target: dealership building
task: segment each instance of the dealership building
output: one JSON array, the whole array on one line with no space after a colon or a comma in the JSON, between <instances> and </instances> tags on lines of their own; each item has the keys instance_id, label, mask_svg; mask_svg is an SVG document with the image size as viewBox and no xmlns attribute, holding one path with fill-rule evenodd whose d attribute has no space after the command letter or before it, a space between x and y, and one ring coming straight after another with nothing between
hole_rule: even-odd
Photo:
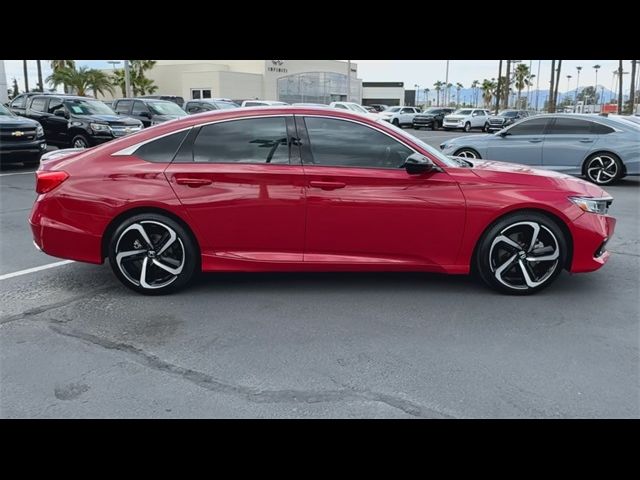
<instances>
[{"instance_id":1,"label":"dealership building","mask_svg":"<svg viewBox=\"0 0 640 480\"><path fill-rule=\"evenodd\" d=\"M154 81L158 89L154 94L181 96L186 99L205 98L227 98L235 100L255 99L276 100L292 103L320 103L327 104L333 101L346 101L348 84L351 92L349 100L360 103L362 99L362 82L357 76L357 64L350 63L349 82L347 76L348 62L332 60L158 60L153 68L145 72L145 76Z\"/></svg>"}]
</instances>

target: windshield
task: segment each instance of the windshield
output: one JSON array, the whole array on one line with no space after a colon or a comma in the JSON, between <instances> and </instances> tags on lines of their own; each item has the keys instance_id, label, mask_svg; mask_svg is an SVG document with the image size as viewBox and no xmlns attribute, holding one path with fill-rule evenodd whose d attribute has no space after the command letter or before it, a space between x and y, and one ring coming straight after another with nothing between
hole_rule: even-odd
<instances>
[{"instance_id":1,"label":"windshield","mask_svg":"<svg viewBox=\"0 0 640 480\"><path fill-rule=\"evenodd\" d=\"M390 107L383 111L386 112L396 112L400 111L400 108L402 107Z\"/></svg>"},{"instance_id":2,"label":"windshield","mask_svg":"<svg viewBox=\"0 0 640 480\"><path fill-rule=\"evenodd\" d=\"M499 116L508 117L513 117L517 116L518 112L514 111L503 111L499 113Z\"/></svg>"},{"instance_id":3,"label":"windshield","mask_svg":"<svg viewBox=\"0 0 640 480\"><path fill-rule=\"evenodd\" d=\"M12 115L10 111L3 105L0 104L0 115L5 115L10 116Z\"/></svg>"},{"instance_id":4,"label":"windshield","mask_svg":"<svg viewBox=\"0 0 640 480\"><path fill-rule=\"evenodd\" d=\"M226 109L237 108L240 106L239 105L229 102L224 102L220 101L222 102L214 102L215 106L219 109Z\"/></svg>"},{"instance_id":5,"label":"windshield","mask_svg":"<svg viewBox=\"0 0 640 480\"><path fill-rule=\"evenodd\" d=\"M423 111L422 113L439 113L441 110L438 108L431 107Z\"/></svg>"},{"instance_id":6,"label":"windshield","mask_svg":"<svg viewBox=\"0 0 640 480\"><path fill-rule=\"evenodd\" d=\"M457 115L470 115L472 111L468 109L459 109L461 110L457 110L452 114Z\"/></svg>"},{"instance_id":7,"label":"windshield","mask_svg":"<svg viewBox=\"0 0 640 480\"><path fill-rule=\"evenodd\" d=\"M83 100L65 100L64 104L69 111L73 114L82 115L92 115L96 114L107 115L116 115L114 111L108 106L102 102L97 100Z\"/></svg>"},{"instance_id":8,"label":"windshield","mask_svg":"<svg viewBox=\"0 0 640 480\"><path fill-rule=\"evenodd\" d=\"M452 159L445 155L435 148L429 145L420 139L408 133L402 129L381 119L376 121L382 124L387 128L390 128L396 132L402 137L411 141L430 153L444 164L451 167L460 167L462 163Z\"/></svg>"},{"instance_id":9,"label":"windshield","mask_svg":"<svg viewBox=\"0 0 640 480\"><path fill-rule=\"evenodd\" d=\"M176 104L172 102L166 101L156 101L154 102L148 102L148 105L153 112L159 115L170 115L185 116L186 112Z\"/></svg>"},{"instance_id":10,"label":"windshield","mask_svg":"<svg viewBox=\"0 0 640 480\"><path fill-rule=\"evenodd\" d=\"M360 113L368 113L368 111L363 107L357 104L352 103L348 103L344 105L348 107L347 108L353 111Z\"/></svg>"}]
</instances>

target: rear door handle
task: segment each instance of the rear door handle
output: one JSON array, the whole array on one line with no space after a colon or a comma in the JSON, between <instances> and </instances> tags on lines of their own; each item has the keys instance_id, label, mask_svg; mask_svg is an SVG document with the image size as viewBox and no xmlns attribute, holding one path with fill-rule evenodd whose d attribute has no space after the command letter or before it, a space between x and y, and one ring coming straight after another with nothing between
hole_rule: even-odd
<instances>
[{"instance_id":1,"label":"rear door handle","mask_svg":"<svg viewBox=\"0 0 640 480\"><path fill-rule=\"evenodd\" d=\"M538 143L542 142L542 139L530 139L529 142L532 143Z\"/></svg>"},{"instance_id":2,"label":"rear door handle","mask_svg":"<svg viewBox=\"0 0 640 480\"><path fill-rule=\"evenodd\" d=\"M310 187L317 188L324 190L331 190L343 188L347 185L342 182L326 181L310 181L309 183Z\"/></svg>"},{"instance_id":3,"label":"rear door handle","mask_svg":"<svg viewBox=\"0 0 640 480\"><path fill-rule=\"evenodd\" d=\"M204 178L194 178L182 177L180 178L176 178L176 183L180 185L185 185L192 188L197 188L203 186L212 184L213 182L212 180Z\"/></svg>"},{"instance_id":4,"label":"rear door handle","mask_svg":"<svg viewBox=\"0 0 640 480\"><path fill-rule=\"evenodd\" d=\"M593 139L585 138L579 140L581 141L579 142L584 143L592 143L593 141Z\"/></svg>"}]
</instances>

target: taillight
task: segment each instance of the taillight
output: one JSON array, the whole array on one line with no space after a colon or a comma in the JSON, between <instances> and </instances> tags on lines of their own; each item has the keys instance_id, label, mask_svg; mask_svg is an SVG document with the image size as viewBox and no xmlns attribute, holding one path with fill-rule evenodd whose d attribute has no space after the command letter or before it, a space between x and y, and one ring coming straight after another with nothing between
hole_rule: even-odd
<instances>
[{"instance_id":1,"label":"taillight","mask_svg":"<svg viewBox=\"0 0 640 480\"><path fill-rule=\"evenodd\" d=\"M64 182L69 176L66 172L62 171L36 171L36 192L39 194L43 194L48 192L54 189Z\"/></svg>"}]
</instances>

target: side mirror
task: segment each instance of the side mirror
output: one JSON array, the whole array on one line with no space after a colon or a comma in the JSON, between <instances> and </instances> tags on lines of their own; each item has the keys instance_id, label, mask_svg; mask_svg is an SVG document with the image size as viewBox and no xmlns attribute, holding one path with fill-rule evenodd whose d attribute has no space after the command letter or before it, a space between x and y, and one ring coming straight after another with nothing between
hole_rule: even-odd
<instances>
[{"instance_id":1,"label":"side mirror","mask_svg":"<svg viewBox=\"0 0 640 480\"><path fill-rule=\"evenodd\" d=\"M151 118L151 116L150 112L146 111L143 111L139 113L139 116L145 117L147 118Z\"/></svg>"},{"instance_id":2,"label":"side mirror","mask_svg":"<svg viewBox=\"0 0 640 480\"><path fill-rule=\"evenodd\" d=\"M413 153L407 157L403 165L408 174L419 174L431 172L436 171L442 171L439 167L433 163L431 159L421 154L417 153Z\"/></svg>"},{"instance_id":3,"label":"side mirror","mask_svg":"<svg viewBox=\"0 0 640 480\"><path fill-rule=\"evenodd\" d=\"M67 118L67 116L66 112L62 109L58 109L54 111L54 116L65 118Z\"/></svg>"}]
</instances>

